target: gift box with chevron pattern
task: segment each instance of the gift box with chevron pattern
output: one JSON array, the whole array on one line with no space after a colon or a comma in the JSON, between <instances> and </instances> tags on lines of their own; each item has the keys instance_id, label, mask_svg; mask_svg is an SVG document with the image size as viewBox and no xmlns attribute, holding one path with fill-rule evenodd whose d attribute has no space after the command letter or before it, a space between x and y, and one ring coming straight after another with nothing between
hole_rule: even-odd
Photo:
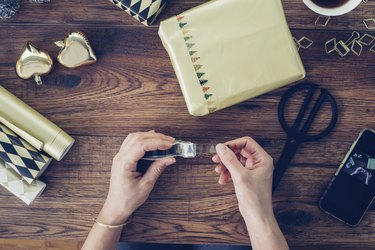
<instances>
[{"instance_id":1,"label":"gift box with chevron pattern","mask_svg":"<svg viewBox=\"0 0 375 250\"><path fill-rule=\"evenodd\" d=\"M166 4L167 0L109 0L113 3L136 19L143 24L147 26L154 23L158 16L164 8Z\"/></svg>"}]
</instances>

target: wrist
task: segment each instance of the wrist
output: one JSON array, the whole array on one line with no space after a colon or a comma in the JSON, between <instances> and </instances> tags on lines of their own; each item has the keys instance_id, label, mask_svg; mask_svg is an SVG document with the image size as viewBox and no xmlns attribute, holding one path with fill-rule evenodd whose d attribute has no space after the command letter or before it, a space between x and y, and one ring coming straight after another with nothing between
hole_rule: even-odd
<instances>
[{"instance_id":1,"label":"wrist","mask_svg":"<svg viewBox=\"0 0 375 250\"><path fill-rule=\"evenodd\" d=\"M263 208L248 210L246 210L240 209L242 215L246 224L249 229L253 229L253 228L258 230L262 228L268 227L271 225L277 224L275 216L272 208L265 207Z\"/></svg>"},{"instance_id":2,"label":"wrist","mask_svg":"<svg viewBox=\"0 0 375 250\"><path fill-rule=\"evenodd\" d=\"M98 216L98 220L103 223L105 224L112 225L117 225L125 223L130 217L133 212L131 211L119 211L119 209L110 204L106 201L101 210Z\"/></svg>"},{"instance_id":3,"label":"wrist","mask_svg":"<svg viewBox=\"0 0 375 250\"><path fill-rule=\"evenodd\" d=\"M272 202L272 198L268 199L256 199L259 197L254 197L256 198L249 199L243 202L239 201L239 209L246 222L251 221L266 221L266 218L275 218L273 210Z\"/></svg>"}]
</instances>

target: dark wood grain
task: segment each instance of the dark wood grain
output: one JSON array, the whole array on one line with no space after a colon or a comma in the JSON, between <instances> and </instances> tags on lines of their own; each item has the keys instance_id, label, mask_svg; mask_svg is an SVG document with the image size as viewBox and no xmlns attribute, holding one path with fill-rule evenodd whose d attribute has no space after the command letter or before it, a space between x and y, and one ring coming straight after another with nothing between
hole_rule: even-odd
<instances>
[{"instance_id":1,"label":"dark wood grain","mask_svg":"<svg viewBox=\"0 0 375 250\"><path fill-rule=\"evenodd\" d=\"M32 240L28 239L24 240L18 239L0 239L0 250L26 250L24 249L33 250L58 250L62 249L67 250L78 250L82 248L83 242L78 240Z\"/></svg>"},{"instance_id":2,"label":"dark wood grain","mask_svg":"<svg viewBox=\"0 0 375 250\"><path fill-rule=\"evenodd\" d=\"M24 1L22 9L14 18L0 21L0 84L21 98L76 138L76 145L62 162L53 162L42 178L48 185L46 191L30 208L4 190L0 189L0 238L47 239L84 239L92 225L91 219L99 210L107 192L112 158L128 133L153 129L178 137L202 143L217 143L248 134L257 139L276 160L280 154L285 138L277 119L277 106L281 95L287 88L281 89L205 117L195 118L188 114L174 71L157 35L157 26L144 27L107 1L67 0L39 6ZM333 37L344 38L349 37L353 29L365 32L362 19L374 16L375 1L368 1L346 16L334 18L326 29L313 26L317 14L309 12L300 0L283 0L292 33L298 38L306 36L315 41L313 47L300 52L307 71L307 80L316 82L332 91L338 101L340 113L339 123L332 135L321 141L302 145L282 181L274 197L274 207L277 218L290 244L299 247L315 245L367 247L375 246L375 211L372 207L359 227L351 228L327 216L318 209L317 202L354 139L363 127L375 127L374 115L375 111L375 54L365 49L362 56L351 55L344 58L324 53L324 43ZM248 244L249 240L240 214L232 185L220 187L209 158L181 160L161 177L149 199L136 213L133 221L124 231L122 240L135 242ZM87 34L99 58L97 64L70 71L56 63L53 72L44 78L44 85L40 87L16 77L14 65L19 52L26 41L30 40L48 51L55 57L59 50L52 42L63 39L69 31L78 29ZM204 2L203 0L180 1L171 1L161 19L181 12ZM289 115L294 116L297 110L290 110Z\"/></svg>"},{"instance_id":3,"label":"dark wood grain","mask_svg":"<svg viewBox=\"0 0 375 250\"><path fill-rule=\"evenodd\" d=\"M83 241L77 240L41 240L19 239L0 239L0 250L23 250L27 249L32 250L36 249L51 250L58 250L62 249L67 250L80 250L83 244ZM317 246L310 246L308 247L291 247L291 250L337 250L337 247L333 246L323 246L325 247ZM344 247L339 250L372 250L375 248L368 247L364 248L356 247Z\"/></svg>"},{"instance_id":4,"label":"dark wood grain","mask_svg":"<svg viewBox=\"0 0 375 250\"><path fill-rule=\"evenodd\" d=\"M143 26L134 19L121 11L116 11L116 7L108 0L94 0L96 1L84 0L79 1L71 0L64 1L55 1L48 5L36 5L24 0L20 13L11 19L0 22L13 25L48 24L55 24L74 28L74 25L81 24L87 26L109 25L118 26L128 25L137 26ZM375 10L375 0L368 0L368 2L360 5L357 9L346 15L341 17L336 17L332 19L328 27L319 29L335 29L344 30L351 29L366 30L362 21L363 19L372 17ZM290 26L297 29L317 29L314 24L318 15L308 10L301 0L283 0L286 15ZM160 20L165 19L173 15L176 15L200 4L207 2L207 0L189 0L185 1L169 0L167 10L161 15ZM158 22L154 26L159 24Z\"/></svg>"},{"instance_id":5,"label":"dark wood grain","mask_svg":"<svg viewBox=\"0 0 375 250\"><path fill-rule=\"evenodd\" d=\"M276 116L278 102L281 94L286 88L279 89L271 93L217 113L201 118L194 118L189 115L168 57L157 37L156 30L142 29L133 27L115 28L84 28L99 56L99 62L94 65L75 70L68 70L57 64L53 73L46 77L44 86L39 88L31 81L21 81L16 76L13 65L19 49L23 46L25 35L45 48L56 54L58 50L50 41L58 40L68 29L57 26L49 30L30 31L18 26L1 30L3 37L11 30L13 46L9 48L5 46L0 47L4 62L0 67L0 73L6 75L2 81L3 85L32 106L72 134L116 136L132 131L147 130L151 128L180 137L188 134L194 137L204 136L215 137L223 131L229 131L232 136L236 137L246 134L256 136L264 133L264 124L267 124L267 134L271 136L280 136L281 132ZM301 52L302 57L308 74L307 79L318 83L331 90L339 102L340 114L339 125L343 123L350 126L338 126L335 132L340 137L356 134L364 127L372 125L372 117L375 111L372 105L375 90L373 86L375 78L373 53L365 50L360 58L354 55L343 58L334 55L326 56L324 50L324 42L332 37L349 37L351 32L344 32L294 31L296 37L308 36L316 42L312 48ZM144 43L136 41L144 39Z\"/></svg>"}]
</instances>

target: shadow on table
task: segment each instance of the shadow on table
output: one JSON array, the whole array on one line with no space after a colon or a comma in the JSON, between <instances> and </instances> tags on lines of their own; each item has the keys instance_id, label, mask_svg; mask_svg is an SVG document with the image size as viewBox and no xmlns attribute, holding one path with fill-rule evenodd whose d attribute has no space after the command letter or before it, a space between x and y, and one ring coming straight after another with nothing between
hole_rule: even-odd
<instances>
[{"instance_id":1,"label":"shadow on table","mask_svg":"<svg viewBox=\"0 0 375 250\"><path fill-rule=\"evenodd\" d=\"M154 244L134 243L120 243L118 246L118 250L251 250L251 248L246 246L239 246L217 245L178 245Z\"/></svg>"}]
</instances>

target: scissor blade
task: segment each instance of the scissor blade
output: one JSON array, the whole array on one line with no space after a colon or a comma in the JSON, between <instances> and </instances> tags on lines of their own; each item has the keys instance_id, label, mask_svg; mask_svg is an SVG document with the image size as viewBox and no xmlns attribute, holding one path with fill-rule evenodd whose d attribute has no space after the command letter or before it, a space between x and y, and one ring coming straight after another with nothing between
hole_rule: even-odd
<instances>
[{"instance_id":1,"label":"scissor blade","mask_svg":"<svg viewBox=\"0 0 375 250\"><path fill-rule=\"evenodd\" d=\"M283 176L290 164L293 158L297 151L299 144L301 144L296 141L291 139L288 139L287 143L285 145L281 155L278 161L277 162L274 170L273 179L272 191L274 192L281 180Z\"/></svg>"}]
</instances>

